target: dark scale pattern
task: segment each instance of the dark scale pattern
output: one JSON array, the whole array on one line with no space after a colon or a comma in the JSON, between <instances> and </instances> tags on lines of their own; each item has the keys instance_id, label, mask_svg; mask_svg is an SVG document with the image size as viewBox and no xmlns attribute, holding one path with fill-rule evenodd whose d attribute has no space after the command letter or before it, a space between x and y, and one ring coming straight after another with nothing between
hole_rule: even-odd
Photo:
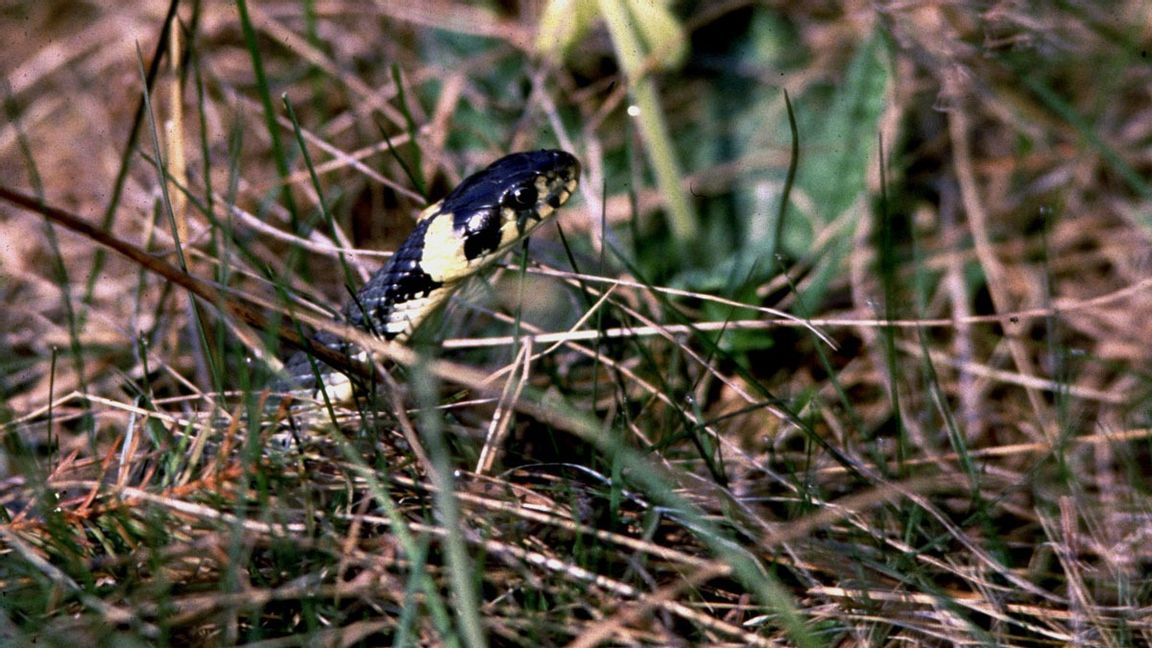
<instances>
[{"instance_id":1,"label":"dark scale pattern","mask_svg":"<svg viewBox=\"0 0 1152 648\"><path fill-rule=\"evenodd\" d=\"M368 282L357 294L357 299L346 305L344 315L351 324L370 331L388 340L394 339L399 333L387 332L387 324L396 304L403 303L415 298L428 296L433 291L443 286L442 282L436 281L421 268L420 261L423 257L426 234L429 226L439 215L421 220L414 230L384 266L373 275ZM370 316L366 321L365 314Z\"/></svg>"},{"instance_id":2,"label":"dark scale pattern","mask_svg":"<svg viewBox=\"0 0 1152 648\"><path fill-rule=\"evenodd\" d=\"M472 217L466 221L465 231L464 254L467 259L474 260L482 256L496 251L501 241L501 226L498 208L490 208L480 212L474 212ZM455 222L460 222L458 217Z\"/></svg>"},{"instance_id":3,"label":"dark scale pattern","mask_svg":"<svg viewBox=\"0 0 1152 648\"><path fill-rule=\"evenodd\" d=\"M388 331L388 319L396 304L429 294L444 284L434 280L421 269L419 262L423 255L426 232L434 217L422 220L385 265L376 272L350 302L346 304L342 312L343 320L387 340L397 338L399 333ZM308 355L297 351L285 364L286 380L276 386L275 391L298 389L311 390L316 388L315 375ZM357 348L338 336L321 330L313 339L318 343L347 355L358 352ZM328 373L332 368L317 360L321 375Z\"/></svg>"},{"instance_id":4,"label":"dark scale pattern","mask_svg":"<svg viewBox=\"0 0 1152 648\"><path fill-rule=\"evenodd\" d=\"M285 364L284 369L285 378L277 381L273 384L272 391L277 392L286 392L296 390L306 390L311 391L317 388L316 376L313 371L310 356L303 352L295 352ZM352 346L341 338L325 331L320 331L314 336L313 341L341 353L348 354L352 351ZM327 365L316 359L318 371L323 375L333 370Z\"/></svg>"}]
</instances>

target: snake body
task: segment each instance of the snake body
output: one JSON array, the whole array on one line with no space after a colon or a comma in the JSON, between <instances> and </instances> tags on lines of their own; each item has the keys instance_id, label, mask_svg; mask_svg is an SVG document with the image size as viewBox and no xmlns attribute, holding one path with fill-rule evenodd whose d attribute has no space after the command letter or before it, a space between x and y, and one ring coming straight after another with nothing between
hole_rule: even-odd
<instances>
[{"instance_id":1,"label":"snake body","mask_svg":"<svg viewBox=\"0 0 1152 648\"><path fill-rule=\"evenodd\" d=\"M581 166L575 157L561 150L542 150L509 154L462 181L449 195L422 211L414 229L385 265L381 267L343 308L339 319L386 340L405 341L422 321L450 296L464 280L497 259L551 216L571 197L577 186ZM324 391L332 402L349 402L353 397L355 379L300 351L286 361L282 377L273 390L316 398ZM346 355L355 362L366 362L369 356L363 349L323 330L312 341Z\"/></svg>"}]
</instances>

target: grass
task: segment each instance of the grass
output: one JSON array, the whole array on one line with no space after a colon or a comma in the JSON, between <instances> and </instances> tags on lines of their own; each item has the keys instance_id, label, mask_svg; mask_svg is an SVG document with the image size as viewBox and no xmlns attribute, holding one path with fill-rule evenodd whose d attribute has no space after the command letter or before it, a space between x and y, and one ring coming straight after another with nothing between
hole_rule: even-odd
<instances>
[{"instance_id":1,"label":"grass","mask_svg":"<svg viewBox=\"0 0 1152 648\"><path fill-rule=\"evenodd\" d=\"M0 634L6 645L875 645L1138 646L1152 644L1148 400L1149 217L1148 42L1139 1L1099 10L1051 2L1022 13L1015 4L840 8L731 3L588 3L568 24L560 2L509 10L447 2L439 9L287 2L173 4L174 24L156 7L28 3L3 9L5 118L0 127L0 341ZM284 343L327 320L411 228L411 215L504 151L556 146L572 151L585 165L580 195L520 253L470 283L406 350L349 334L387 360L379 391L290 428L263 393Z\"/></svg>"}]
</instances>

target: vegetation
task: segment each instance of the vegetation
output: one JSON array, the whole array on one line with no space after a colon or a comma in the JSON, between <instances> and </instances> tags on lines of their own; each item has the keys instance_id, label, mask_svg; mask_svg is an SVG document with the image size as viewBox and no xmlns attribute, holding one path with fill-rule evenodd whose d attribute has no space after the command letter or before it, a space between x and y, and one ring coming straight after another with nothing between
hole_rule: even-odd
<instances>
[{"instance_id":1,"label":"vegetation","mask_svg":"<svg viewBox=\"0 0 1152 648\"><path fill-rule=\"evenodd\" d=\"M0 633L5 645L1075 645L1138 646L1152 643L1150 320L1152 305L1152 38L1143 1L910 3L660 2L189 2L179 3L11 3L0 11L5 46L0 168ZM267 385L287 341L333 312L409 231L418 210L505 151L564 147L584 162L581 193L519 253L468 286L405 352L381 344L381 388L352 406L293 421L268 403Z\"/></svg>"}]
</instances>

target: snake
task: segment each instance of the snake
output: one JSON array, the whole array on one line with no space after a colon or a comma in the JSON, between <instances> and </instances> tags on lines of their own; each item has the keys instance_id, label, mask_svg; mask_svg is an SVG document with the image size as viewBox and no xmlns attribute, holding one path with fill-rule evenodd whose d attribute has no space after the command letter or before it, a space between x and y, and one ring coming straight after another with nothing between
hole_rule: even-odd
<instances>
[{"instance_id":1,"label":"snake","mask_svg":"<svg viewBox=\"0 0 1152 648\"><path fill-rule=\"evenodd\" d=\"M577 190L581 166L576 157L564 150L542 150L510 153L464 179L450 193L421 212L412 231L383 266L379 268L342 308L337 319L387 341L406 342L421 323L450 297L463 282L491 264L553 216ZM276 392L318 399L326 396L331 403L350 403L364 380L340 371L301 350L290 356L272 390ZM312 337L312 341L347 357L354 363L365 365L371 358L366 350L329 331L321 331Z\"/></svg>"}]
</instances>

